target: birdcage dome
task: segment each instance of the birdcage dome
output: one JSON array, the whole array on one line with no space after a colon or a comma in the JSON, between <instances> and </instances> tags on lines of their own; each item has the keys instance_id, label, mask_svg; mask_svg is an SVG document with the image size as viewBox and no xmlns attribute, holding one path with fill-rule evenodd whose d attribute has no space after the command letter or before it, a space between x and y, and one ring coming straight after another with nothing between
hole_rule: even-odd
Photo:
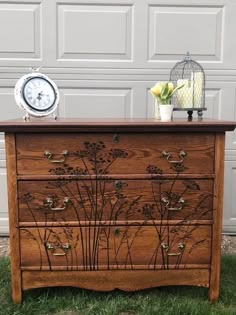
<instances>
[{"instance_id":1,"label":"birdcage dome","mask_svg":"<svg viewBox=\"0 0 236 315\"><path fill-rule=\"evenodd\" d=\"M206 110L205 105L205 74L202 66L197 62L191 59L190 53L187 53L183 61L177 62L171 71L170 76L170 81L172 81L175 86L183 85L173 96L172 100L175 110L185 110L192 118L192 112L197 111L200 118L203 116L202 110Z\"/></svg>"}]
</instances>

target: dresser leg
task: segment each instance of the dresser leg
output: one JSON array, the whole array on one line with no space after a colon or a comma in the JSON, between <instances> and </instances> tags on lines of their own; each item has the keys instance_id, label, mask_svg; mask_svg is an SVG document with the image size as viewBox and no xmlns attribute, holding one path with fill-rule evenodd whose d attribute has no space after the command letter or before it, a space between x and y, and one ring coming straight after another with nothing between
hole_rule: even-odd
<instances>
[{"instance_id":1,"label":"dresser leg","mask_svg":"<svg viewBox=\"0 0 236 315\"><path fill-rule=\"evenodd\" d=\"M210 286L208 293L208 297L210 302L213 303L217 302L219 297L219 289L217 288L211 288Z\"/></svg>"},{"instance_id":2,"label":"dresser leg","mask_svg":"<svg viewBox=\"0 0 236 315\"><path fill-rule=\"evenodd\" d=\"M12 300L14 304L21 303L22 301L22 292L21 290L17 290L17 291L12 288Z\"/></svg>"},{"instance_id":3,"label":"dresser leg","mask_svg":"<svg viewBox=\"0 0 236 315\"><path fill-rule=\"evenodd\" d=\"M21 303L22 301L22 287L21 283L22 283L21 275L21 271L18 266L14 266L14 261L15 263L14 257L12 257L11 267L12 273L11 280L12 298L13 303Z\"/></svg>"},{"instance_id":4,"label":"dresser leg","mask_svg":"<svg viewBox=\"0 0 236 315\"><path fill-rule=\"evenodd\" d=\"M210 281L208 295L209 301L212 303L217 302L219 298L220 284L220 260L219 258L216 264L216 258L215 260L215 267L214 269L212 265L212 268L210 276Z\"/></svg>"}]
</instances>

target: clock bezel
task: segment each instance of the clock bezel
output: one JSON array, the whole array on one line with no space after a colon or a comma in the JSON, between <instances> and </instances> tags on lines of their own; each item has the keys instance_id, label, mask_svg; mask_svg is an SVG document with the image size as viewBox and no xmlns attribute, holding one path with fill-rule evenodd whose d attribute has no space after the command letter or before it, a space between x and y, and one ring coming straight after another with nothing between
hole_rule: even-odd
<instances>
[{"instance_id":1,"label":"clock bezel","mask_svg":"<svg viewBox=\"0 0 236 315\"><path fill-rule=\"evenodd\" d=\"M14 93L16 102L19 107L27 112L30 116L37 117L43 117L47 116L51 114L57 109L59 102L59 91L57 86L56 85L47 75L40 73L36 72L38 73L33 73L27 74L21 77L16 83ZM53 103L49 108L41 110L42 109L33 108L26 100L24 91L26 84L31 80L36 78L40 78L46 81L50 84L53 89L54 94L55 98Z\"/></svg>"}]
</instances>

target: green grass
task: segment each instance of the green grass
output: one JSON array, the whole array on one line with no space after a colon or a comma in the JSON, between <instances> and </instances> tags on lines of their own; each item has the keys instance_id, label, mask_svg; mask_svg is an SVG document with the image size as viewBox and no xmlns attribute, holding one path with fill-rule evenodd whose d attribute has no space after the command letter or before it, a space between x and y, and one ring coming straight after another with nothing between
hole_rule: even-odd
<instances>
[{"instance_id":1,"label":"green grass","mask_svg":"<svg viewBox=\"0 0 236 315\"><path fill-rule=\"evenodd\" d=\"M22 314L35 315L53 314L62 315L134 315L172 315L222 315L236 315L236 255L228 255L222 257L221 278L221 292L219 302L214 304L210 304L207 299L207 289L194 287L164 287L155 289L151 289L138 292L128 293L117 291L106 293L101 293L84 290L76 288L50 288L30 290L25 292L22 304L12 304L11 299L9 259L5 258L0 259L0 315L18 315Z\"/></svg>"}]
</instances>

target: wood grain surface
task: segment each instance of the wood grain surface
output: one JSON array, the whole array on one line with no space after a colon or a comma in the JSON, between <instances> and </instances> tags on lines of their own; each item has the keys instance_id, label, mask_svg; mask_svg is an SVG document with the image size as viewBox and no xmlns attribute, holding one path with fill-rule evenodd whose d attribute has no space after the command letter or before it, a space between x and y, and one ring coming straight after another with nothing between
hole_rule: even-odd
<instances>
[{"instance_id":1,"label":"wood grain surface","mask_svg":"<svg viewBox=\"0 0 236 315\"><path fill-rule=\"evenodd\" d=\"M68 167L72 168L71 173L80 171L91 175L117 174L147 174L151 165L156 165L161 172L166 173L176 173L175 166L179 163L170 163L174 161L181 161L180 153L183 151L187 154L183 159L181 172L197 174L202 173L210 174L214 172L214 165L212 162L214 158L214 135L201 134L201 138L196 134L173 134L175 135L150 133L148 136L144 133L130 134L99 133L97 134L67 134L58 136L57 134L20 134L16 136L17 152L17 168L18 174L35 174L54 175L53 169L65 169L64 174L68 174ZM63 161L60 163L55 163L50 161L44 154L47 150L53 154L52 160ZM91 155L96 151L97 166L95 169ZM161 153L164 151L170 154L169 162ZM69 152L64 161L61 153L65 150ZM119 142L113 142L117 135Z\"/></svg>"},{"instance_id":2,"label":"wood grain surface","mask_svg":"<svg viewBox=\"0 0 236 315\"><path fill-rule=\"evenodd\" d=\"M23 289L25 290L33 288L56 286L71 286L100 291L111 291L115 289L120 289L126 291L136 291L148 288L151 288L159 286L176 285L193 285L197 286L208 287L209 283L209 277L210 271L207 269L186 269L184 270L178 270L178 273L174 270L141 270L138 272L135 270L119 270L93 271L79 272L73 271L69 272L65 271L23 271L22 274Z\"/></svg>"},{"instance_id":3,"label":"wood grain surface","mask_svg":"<svg viewBox=\"0 0 236 315\"><path fill-rule=\"evenodd\" d=\"M171 226L104 226L92 227L90 226L77 228L64 226L60 228L43 227L37 228L20 228L21 248L21 267L33 266L39 270L48 268L48 270L57 270L57 266L64 266L64 270L72 270L76 269L81 270L120 269L170 269L170 266L175 269L183 268L187 263L190 268L193 263L195 269L197 264L209 264L211 259L211 226L205 226L185 225ZM163 244L169 247L162 247ZM51 249L47 248L50 244Z\"/></svg>"},{"instance_id":4,"label":"wood grain surface","mask_svg":"<svg viewBox=\"0 0 236 315\"><path fill-rule=\"evenodd\" d=\"M29 122L15 121L0 123L0 131L6 131L6 145L8 180L12 291L13 302L17 303L22 301L22 291L32 288L54 286L75 286L89 289L107 291L118 288L126 291L130 291L164 285L192 285L209 287L209 300L213 302L218 300L220 279L220 250L222 217L225 131L234 130L236 123L210 120L189 121L177 120L164 124L154 120L98 120L94 121L73 119L52 121L50 119L38 120L33 119Z\"/></svg>"},{"instance_id":5,"label":"wood grain surface","mask_svg":"<svg viewBox=\"0 0 236 315\"><path fill-rule=\"evenodd\" d=\"M49 224L53 222L59 225L66 221L81 223L91 221L99 222L104 221L112 222L121 221L173 220L181 220L185 221L196 220L211 220L213 216L213 189L214 181L209 179L193 180L183 178L175 180L158 179L148 180L111 180L107 179L99 180L64 180L42 181L18 181L19 199L19 221L23 224L30 221L32 225L40 223ZM69 198L69 202L65 205L65 198ZM46 202L49 197L52 202Z\"/></svg>"},{"instance_id":6,"label":"wood grain surface","mask_svg":"<svg viewBox=\"0 0 236 315\"><path fill-rule=\"evenodd\" d=\"M20 250L19 246L20 241L19 237L18 218L18 214L17 207L18 209L17 194L18 196L17 187L16 162L16 157L15 138L13 134L6 134L5 137L6 154L7 166L8 174L7 172L8 194L9 218L10 245L11 274L12 274L11 284L12 292L12 298L14 303L18 303L21 302L22 296L21 280L20 261Z\"/></svg>"}]
</instances>

